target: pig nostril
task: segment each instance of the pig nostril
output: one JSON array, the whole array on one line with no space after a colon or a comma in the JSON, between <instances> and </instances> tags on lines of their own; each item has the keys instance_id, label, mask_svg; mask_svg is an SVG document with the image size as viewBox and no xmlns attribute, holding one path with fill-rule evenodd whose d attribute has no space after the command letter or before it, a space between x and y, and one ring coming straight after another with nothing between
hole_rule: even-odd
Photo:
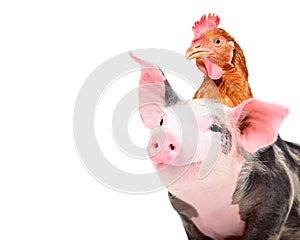
<instances>
[{"instance_id":1,"label":"pig nostril","mask_svg":"<svg viewBox=\"0 0 300 240\"><path fill-rule=\"evenodd\" d=\"M175 146L172 144L169 145L169 146L172 151L175 149Z\"/></svg>"},{"instance_id":2,"label":"pig nostril","mask_svg":"<svg viewBox=\"0 0 300 240\"><path fill-rule=\"evenodd\" d=\"M156 141L154 144L153 142L153 147L156 148L158 148L158 143Z\"/></svg>"}]
</instances>

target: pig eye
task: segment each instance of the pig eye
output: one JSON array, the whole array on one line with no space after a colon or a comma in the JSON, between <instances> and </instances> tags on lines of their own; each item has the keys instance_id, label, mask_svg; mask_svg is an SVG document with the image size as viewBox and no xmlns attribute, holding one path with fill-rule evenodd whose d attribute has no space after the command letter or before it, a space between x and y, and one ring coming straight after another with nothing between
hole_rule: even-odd
<instances>
[{"instance_id":1,"label":"pig eye","mask_svg":"<svg viewBox=\"0 0 300 240\"><path fill-rule=\"evenodd\" d=\"M219 126L215 124L213 124L210 126L210 130L214 132L221 132L222 130L223 129Z\"/></svg>"},{"instance_id":2,"label":"pig eye","mask_svg":"<svg viewBox=\"0 0 300 240\"><path fill-rule=\"evenodd\" d=\"M160 122L160 126L164 125L163 124L163 119L161 119Z\"/></svg>"}]
</instances>

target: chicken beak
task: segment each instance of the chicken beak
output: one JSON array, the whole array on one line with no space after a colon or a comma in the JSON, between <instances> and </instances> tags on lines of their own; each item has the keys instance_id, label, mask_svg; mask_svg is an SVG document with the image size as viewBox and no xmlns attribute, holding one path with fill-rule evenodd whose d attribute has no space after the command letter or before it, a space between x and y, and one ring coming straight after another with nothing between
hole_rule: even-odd
<instances>
[{"instance_id":1,"label":"chicken beak","mask_svg":"<svg viewBox=\"0 0 300 240\"><path fill-rule=\"evenodd\" d=\"M199 58L206 58L210 53L211 52L207 49L203 48L200 47L200 44L196 45L191 45L191 47L189 47L186 53L186 58L190 60L196 58L196 59Z\"/></svg>"}]
</instances>

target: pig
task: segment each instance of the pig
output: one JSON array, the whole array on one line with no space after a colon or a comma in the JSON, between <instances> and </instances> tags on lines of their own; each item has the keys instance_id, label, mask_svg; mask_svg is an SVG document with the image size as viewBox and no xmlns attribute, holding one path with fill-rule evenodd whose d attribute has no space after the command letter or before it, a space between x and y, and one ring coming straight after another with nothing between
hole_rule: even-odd
<instances>
[{"instance_id":1,"label":"pig","mask_svg":"<svg viewBox=\"0 0 300 240\"><path fill-rule=\"evenodd\" d=\"M139 87L139 110L144 126L152 130L147 149L150 158L162 182L167 188L171 204L178 213L181 219L188 238L196 240L213 239L273 240L278 239L285 240L300 239L300 187L299 182L300 160L300 146L296 144L282 140L278 134L278 129L289 111L286 107L254 98L247 100L233 108L229 108L212 99L195 99L186 101L180 98L171 87L163 72L156 66L140 59L131 54L132 58L142 66Z\"/></svg>"}]
</instances>

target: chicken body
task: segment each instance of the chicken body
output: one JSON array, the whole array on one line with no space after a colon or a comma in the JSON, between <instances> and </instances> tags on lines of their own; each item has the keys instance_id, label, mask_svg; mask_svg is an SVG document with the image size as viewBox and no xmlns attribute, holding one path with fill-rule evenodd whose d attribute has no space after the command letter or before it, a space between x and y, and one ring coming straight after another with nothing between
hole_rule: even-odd
<instances>
[{"instance_id":1,"label":"chicken body","mask_svg":"<svg viewBox=\"0 0 300 240\"><path fill-rule=\"evenodd\" d=\"M196 59L197 67L203 72L205 76L202 84L198 90L194 95L194 98L212 98L220 101L224 104L230 107L234 107L245 100L253 97L248 81L248 72L244 55L242 50L235 40L224 30L220 28L212 28L202 32L199 37L195 32L195 38L192 43L191 47L187 50L186 57L189 59Z\"/></svg>"}]
</instances>

